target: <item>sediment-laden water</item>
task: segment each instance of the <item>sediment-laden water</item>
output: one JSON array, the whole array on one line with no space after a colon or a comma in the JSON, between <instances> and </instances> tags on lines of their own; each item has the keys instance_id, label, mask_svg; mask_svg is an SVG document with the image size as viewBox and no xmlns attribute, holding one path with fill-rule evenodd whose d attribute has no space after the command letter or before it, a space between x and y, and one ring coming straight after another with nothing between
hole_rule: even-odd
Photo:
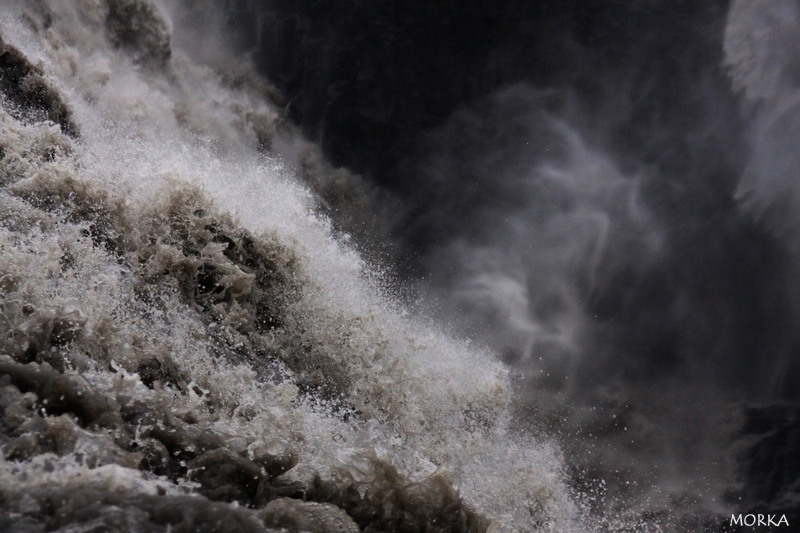
<instances>
[{"instance_id":1,"label":"sediment-laden water","mask_svg":"<svg viewBox=\"0 0 800 533\"><path fill-rule=\"evenodd\" d=\"M726 240L703 255L714 266L739 257L747 266L716 281L676 267L681 246L697 249L700 232L677 232L678 222L694 227L702 208L681 214L657 205L648 173L626 166L583 133L565 95L515 84L454 115L428 138L431 151L420 166L420 189L440 205L410 207L374 183L328 162L286 114L292 104L243 57L231 52L224 31L203 34L191 3L148 0L9 0L0 5L0 464L0 530L18 532L53 531L530 532L723 531L729 514L759 507L793 513L795 464L789 458L797 431L791 400L797 337L785 323L737 334L760 306L794 317L796 257L792 144L778 141L794 130L794 55L770 54L760 35L780 25L784 44L800 33L792 2L734 3L727 18L723 59L754 137L734 194L715 223ZM416 207L418 225L452 236L427 249L420 260L433 273L425 283L400 282L390 264L402 251L396 223ZM743 279L753 286L742 296L725 292ZM741 387L742 368L752 368L753 383ZM418 302L414 291L426 292L439 306ZM717 345L703 332L721 330ZM692 363L672 362L673 350ZM670 191L684 185L669 176Z\"/></svg>"},{"instance_id":2,"label":"sediment-laden water","mask_svg":"<svg viewBox=\"0 0 800 533\"><path fill-rule=\"evenodd\" d=\"M429 321L409 315L391 296L383 280L334 231L293 168L270 157L269 145L294 140L276 107L270 103L268 86L245 69L234 79L191 62L182 51L170 47L170 22L151 2L26 2L4 7L2 25L2 306L2 521L4 530L231 531L277 529L323 531L469 531L579 528L579 511L563 481L558 451L549 443L510 435L508 371L487 354L441 333ZM296 143L305 159L315 158L314 148ZM307 171L331 180L320 163Z\"/></svg>"}]
</instances>

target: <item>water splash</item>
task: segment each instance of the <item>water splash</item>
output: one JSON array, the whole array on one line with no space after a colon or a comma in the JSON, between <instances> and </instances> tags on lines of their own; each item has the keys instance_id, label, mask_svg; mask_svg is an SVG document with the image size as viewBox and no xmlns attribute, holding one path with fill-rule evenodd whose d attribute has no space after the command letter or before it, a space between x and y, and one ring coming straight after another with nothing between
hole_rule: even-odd
<instances>
[{"instance_id":1,"label":"water splash","mask_svg":"<svg viewBox=\"0 0 800 533\"><path fill-rule=\"evenodd\" d=\"M41 527L164 530L257 531L268 527L315 528L321 531L416 528L434 531L582 531L580 511L564 482L561 458L552 443L510 434L508 371L488 354L445 335L389 297L383 277L334 234L332 223L316 209L317 197L298 181L292 169L270 156L270 146L291 144L296 137L256 85L232 83L214 70L196 64L171 44L170 17L153 1L42 1L4 6L0 27L6 54L27 93L5 78L0 125L3 170L0 237L3 319L0 400L4 409L1 522L7 530Z\"/></svg>"}]
</instances>

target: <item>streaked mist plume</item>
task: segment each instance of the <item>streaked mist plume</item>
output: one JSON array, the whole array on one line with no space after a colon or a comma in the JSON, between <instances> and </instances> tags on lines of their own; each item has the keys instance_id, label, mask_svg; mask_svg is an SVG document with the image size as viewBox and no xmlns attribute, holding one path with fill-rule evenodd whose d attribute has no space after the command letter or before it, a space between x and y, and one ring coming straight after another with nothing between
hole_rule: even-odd
<instances>
[{"instance_id":1,"label":"streaked mist plume","mask_svg":"<svg viewBox=\"0 0 800 533\"><path fill-rule=\"evenodd\" d=\"M505 0L499 3L132 0L18 0L0 6L0 530L102 530L527 532L726 531L731 512L775 512L798 519L799 456L800 189L795 176L800 94L800 4L793 0L597 2L580 0Z\"/></svg>"}]
</instances>

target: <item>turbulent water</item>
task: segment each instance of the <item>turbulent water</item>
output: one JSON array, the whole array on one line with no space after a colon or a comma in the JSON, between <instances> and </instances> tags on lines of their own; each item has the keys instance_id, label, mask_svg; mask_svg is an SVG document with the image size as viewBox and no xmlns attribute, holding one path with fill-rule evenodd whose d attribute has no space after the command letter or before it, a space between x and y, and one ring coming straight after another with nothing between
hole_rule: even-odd
<instances>
[{"instance_id":1,"label":"turbulent water","mask_svg":"<svg viewBox=\"0 0 800 533\"><path fill-rule=\"evenodd\" d=\"M431 143L443 147L425 168L432 181L465 168L477 184L505 162L491 206L472 211L475 233L429 252L425 260L447 278L430 291L449 309L461 309L476 335L506 358L447 332L379 266L397 209L394 200L356 175L330 165L285 114L283 96L246 61L226 50L223 34L207 34L201 47L180 24L189 22L183 3L145 0L19 0L0 4L0 409L0 529L7 531L161 531L462 532L719 531L740 494L731 435L741 421L725 377L704 387L681 376L653 385L600 388L614 354L598 351L591 362L581 358L587 342L605 346L589 315L617 305L612 300L585 305L586 287L622 287L656 269L673 245L663 218L642 196L642 181L590 144L571 124L551 94L520 87L504 90L479 109L458 113ZM774 204L798 194L787 173L773 171L793 164L791 148L769 149L797 106L793 86L781 73L794 59L765 57L753 19L771 28L777 15L738 1L732 8L726 36L727 66L757 115L756 144L739 187L743 217L761 216L793 255L797 212ZM785 391L794 353L780 345L756 375L762 386ZM703 341L689 350L714 352L710 364L719 365L727 350ZM605 256L644 259L609 269ZM655 311L638 326L647 336L661 316ZM576 387L585 394L567 414L564 403ZM790 12L800 21L793 2L764 2ZM469 127L478 120L486 126L472 138ZM474 203L468 189L455 199ZM701 379L707 365L689 368ZM708 412L682 421L683 412ZM789 314L800 299L784 303ZM673 436L692 440L681 448Z\"/></svg>"},{"instance_id":2,"label":"turbulent water","mask_svg":"<svg viewBox=\"0 0 800 533\"><path fill-rule=\"evenodd\" d=\"M282 165L259 152L258 147L280 141L280 114L269 104L264 86L242 74L234 80L197 65L171 46L166 16L149 2L28 2L3 13L2 220L4 458L1 471L4 530L234 531L279 528L320 531L397 530L577 529L579 513L563 482L557 453L549 444L509 436L508 372L484 353L440 334L432 325L408 315L381 287L381 279L340 239L333 239L330 223L315 212L313 198Z\"/></svg>"}]
</instances>

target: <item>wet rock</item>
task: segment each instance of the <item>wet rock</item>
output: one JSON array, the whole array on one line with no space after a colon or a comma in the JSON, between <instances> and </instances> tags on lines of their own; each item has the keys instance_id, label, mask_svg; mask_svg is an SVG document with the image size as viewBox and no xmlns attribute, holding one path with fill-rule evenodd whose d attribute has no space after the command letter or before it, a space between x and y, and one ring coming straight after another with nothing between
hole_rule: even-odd
<instances>
[{"instance_id":1,"label":"wet rock","mask_svg":"<svg viewBox=\"0 0 800 533\"><path fill-rule=\"evenodd\" d=\"M261 512L264 522L268 527L285 529L292 533L298 533L308 531L318 533L358 533L359 529L355 522L348 516L346 512L333 505L308 502L287 498L282 498L273 501Z\"/></svg>"}]
</instances>

